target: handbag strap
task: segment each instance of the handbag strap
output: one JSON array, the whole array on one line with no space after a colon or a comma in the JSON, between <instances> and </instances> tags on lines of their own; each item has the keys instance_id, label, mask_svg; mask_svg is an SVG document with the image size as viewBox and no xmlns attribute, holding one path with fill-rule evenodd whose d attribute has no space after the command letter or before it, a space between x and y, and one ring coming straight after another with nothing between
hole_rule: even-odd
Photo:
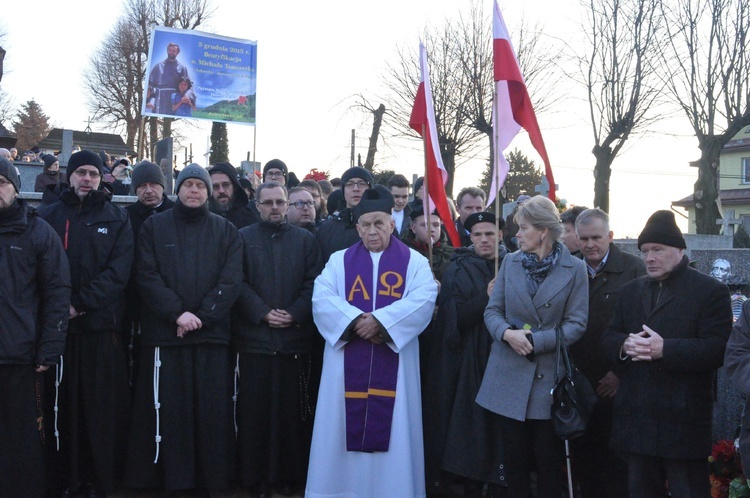
<instances>
[{"instance_id":1,"label":"handbag strap","mask_svg":"<svg viewBox=\"0 0 750 498\"><path fill-rule=\"evenodd\" d=\"M572 380L572 374L573 370L569 356L568 348L565 339L564 335L560 327L555 327L556 335L556 352L555 375L556 384L561 380L561 361L564 369L564 375L570 380Z\"/></svg>"}]
</instances>

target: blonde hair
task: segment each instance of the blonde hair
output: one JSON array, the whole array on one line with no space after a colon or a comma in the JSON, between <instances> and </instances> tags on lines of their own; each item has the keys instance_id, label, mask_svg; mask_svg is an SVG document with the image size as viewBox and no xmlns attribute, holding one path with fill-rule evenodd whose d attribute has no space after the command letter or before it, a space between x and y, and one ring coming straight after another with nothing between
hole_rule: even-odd
<instances>
[{"instance_id":1,"label":"blonde hair","mask_svg":"<svg viewBox=\"0 0 750 498\"><path fill-rule=\"evenodd\" d=\"M550 235L555 242L560 239L563 230L558 211L554 203L549 199L540 195L533 197L518 208L518 210L514 217L515 223L520 224L524 222L528 223L538 230L548 229Z\"/></svg>"}]
</instances>

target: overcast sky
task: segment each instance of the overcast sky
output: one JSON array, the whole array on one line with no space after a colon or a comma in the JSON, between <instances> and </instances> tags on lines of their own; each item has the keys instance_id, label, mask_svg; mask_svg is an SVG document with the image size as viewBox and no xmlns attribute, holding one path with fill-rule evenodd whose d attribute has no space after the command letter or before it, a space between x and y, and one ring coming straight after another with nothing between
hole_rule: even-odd
<instances>
[{"instance_id":1,"label":"overcast sky","mask_svg":"<svg viewBox=\"0 0 750 498\"><path fill-rule=\"evenodd\" d=\"M397 47L418 48L419 33L468 7L467 0L381 0L377 2L355 2L348 0L261 2L215 0L216 15L202 30L258 42L257 125L256 160L263 163L278 156L300 177L314 167L337 176L349 165L351 129L355 127L357 151L365 158L371 118L349 110L354 94L382 95L382 78L387 62L394 59ZM1 24L6 36L3 46L7 51L2 87L18 105L34 98L56 126L83 131L89 115L80 76L121 11L119 0L98 2L27 0L4 4ZM649 215L657 209L670 209L670 203L691 193L698 171L687 163L700 157L696 141L682 116L663 122L650 135L633 139L614 163L611 192L612 225L616 237L637 236ZM583 91L571 82L561 81L566 90L556 108L538 117L559 189L557 194L572 204L590 206L593 199L593 138ZM529 24L541 23L546 33L569 42L573 46L582 41L581 8L577 0L539 0L526 2L501 2L500 6L511 33L525 15ZM377 161L381 167L397 170L410 176L423 168L420 143L391 141L386 145L380 143ZM229 124L230 161L236 165L253 151L254 127ZM457 168L454 193L462 187L478 184L484 161L478 158ZM199 122L189 133L196 162L205 162L199 157L205 150L211 124ZM538 163L542 164L522 133L514 143ZM491 14L492 0L486 0L485 11ZM108 131L94 122L94 131ZM685 231L688 223L676 216Z\"/></svg>"}]
</instances>

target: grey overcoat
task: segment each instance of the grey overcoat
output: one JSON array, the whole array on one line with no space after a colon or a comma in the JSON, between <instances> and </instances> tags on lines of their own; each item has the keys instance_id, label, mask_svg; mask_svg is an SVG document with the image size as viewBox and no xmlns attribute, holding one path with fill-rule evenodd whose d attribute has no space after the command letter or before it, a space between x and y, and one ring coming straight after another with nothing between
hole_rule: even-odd
<instances>
[{"instance_id":1,"label":"grey overcoat","mask_svg":"<svg viewBox=\"0 0 750 498\"><path fill-rule=\"evenodd\" d=\"M541 284L533 300L527 288L526 276L521 262L522 252L518 251L504 258L484 316L486 325L494 340L484 377L476 400L478 404L491 411L515 420L535 419L540 420L550 419L552 398L550 392L554 383L556 340L555 326L561 326L568 345L578 340L585 332L588 313L588 289L587 274L584 262L571 256L563 244L561 254L556 265ZM509 344L501 339L506 329L511 328L511 322L519 327L527 323L533 328L534 362L516 353Z\"/></svg>"}]
</instances>

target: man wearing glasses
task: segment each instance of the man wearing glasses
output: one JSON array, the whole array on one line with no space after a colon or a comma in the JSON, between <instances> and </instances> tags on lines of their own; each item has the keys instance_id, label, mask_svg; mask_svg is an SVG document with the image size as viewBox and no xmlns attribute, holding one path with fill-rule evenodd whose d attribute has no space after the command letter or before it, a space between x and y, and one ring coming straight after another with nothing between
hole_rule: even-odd
<instances>
[{"instance_id":1,"label":"man wearing glasses","mask_svg":"<svg viewBox=\"0 0 750 498\"><path fill-rule=\"evenodd\" d=\"M306 189L302 187L294 187L289 192L289 208L287 211L287 220L290 224L304 228L315 234L315 229L316 212L315 205L315 200L310 192Z\"/></svg>"},{"instance_id":2,"label":"man wearing glasses","mask_svg":"<svg viewBox=\"0 0 750 498\"><path fill-rule=\"evenodd\" d=\"M263 182L274 182L282 186L286 186L286 183L288 171L287 165L279 159L272 159L265 164L263 170Z\"/></svg>"},{"instance_id":3,"label":"man wearing glasses","mask_svg":"<svg viewBox=\"0 0 750 498\"><path fill-rule=\"evenodd\" d=\"M258 222L259 218L257 212L249 207L247 194L240 184L236 169L229 163L218 163L208 170L212 183L212 195L209 201L210 211L227 219L239 229Z\"/></svg>"},{"instance_id":4,"label":"man wearing glasses","mask_svg":"<svg viewBox=\"0 0 750 498\"><path fill-rule=\"evenodd\" d=\"M320 226L317 236L320 244L324 262L328 261L329 257L336 251L348 248L360 240L356 227L357 217L354 213L354 209L359 203L365 191L374 184L370 171L360 167L351 167L342 176L341 187L346 205L345 209L341 210L337 216L329 219Z\"/></svg>"},{"instance_id":5,"label":"man wearing glasses","mask_svg":"<svg viewBox=\"0 0 750 498\"><path fill-rule=\"evenodd\" d=\"M133 235L126 211L110 202L111 194L102 188L102 161L98 154L84 150L71 155L67 168L69 187L63 191L57 201L39 209L39 215L50 224L60 237L69 262L72 285L67 342L63 357L64 374L60 389L59 411L60 451L55 453L57 469L63 482L49 482L50 487L68 488L73 496L87 487L90 497L114 489L117 457L124 452L122 435L127 428L128 384L123 346L120 342L120 323L124 308L124 291L129 279L133 255ZM55 372L50 370L48 375L54 377Z\"/></svg>"},{"instance_id":6,"label":"man wearing glasses","mask_svg":"<svg viewBox=\"0 0 750 498\"><path fill-rule=\"evenodd\" d=\"M249 488L253 496L270 495L272 485L279 494L290 495L301 490L306 478L313 419L313 407L319 381L313 373L311 354L314 346L315 330L313 325L311 300L314 280L320 270L320 253L317 241L311 232L286 222L287 204L286 188L275 182L266 182L259 186L255 200L263 221L239 231L244 243L242 292L233 309L232 323L233 343L236 349L239 377L237 408L239 464L241 485Z\"/></svg>"}]
</instances>

